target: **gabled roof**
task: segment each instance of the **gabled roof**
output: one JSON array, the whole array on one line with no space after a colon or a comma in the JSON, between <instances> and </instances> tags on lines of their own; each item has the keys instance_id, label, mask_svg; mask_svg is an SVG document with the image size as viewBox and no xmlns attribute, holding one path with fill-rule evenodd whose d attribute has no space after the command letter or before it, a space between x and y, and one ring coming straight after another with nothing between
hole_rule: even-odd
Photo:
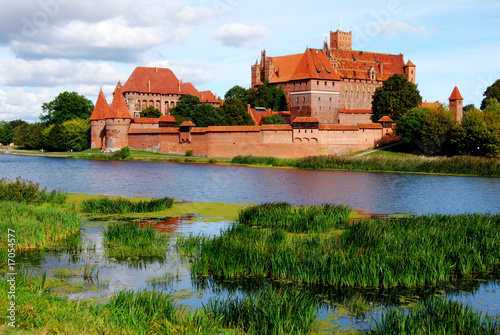
<instances>
[{"instance_id":1,"label":"gabled roof","mask_svg":"<svg viewBox=\"0 0 500 335\"><path fill-rule=\"evenodd\" d=\"M159 117L159 122L177 122L174 116L167 116L163 115Z\"/></svg>"},{"instance_id":2,"label":"gabled roof","mask_svg":"<svg viewBox=\"0 0 500 335\"><path fill-rule=\"evenodd\" d=\"M137 67L130 76L123 86L123 92L139 92L146 93L146 92L162 94L177 94L182 93L183 86L179 80L171 70L167 68L149 67Z\"/></svg>"},{"instance_id":3,"label":"gabled roof","mask_svg":"<svg viewBox=\"0 0 500 335\"><path fill-rule=\"evenodd\" d=\"M450 97L449 96L449 100L463 100L463 97L461 95L459 90L457 86L455 86L453 91Z\"/></svg>"},{"instance_id":4,"label":"gabled roof","mask_svg":"<svg viewBox=\"0 0 500 335\"><path fill-rule=\"evenodd\" d=\"M274 72L273 77L268 81L271 83L287 82L293 80L316 79L339 80L340 78L336 73L332 66L328 57L321 49L309 49L302 54L274 57L268 57L272 60L274 67Z\"/></svg>"},{"instance_id":5,"label":"gabled roof","mask_svg":"<svg viewBox=\"0 0 500 335\"><path fill-rule=\"evenodd\" d=\"M102 89L99 94L92 114L90 118L91 121L96 120L105 120L107 114L109 110L109 107L105 97L102 91Z\"/></svg>"},{"instance_id":6,"label":"gabled roof","mask_svg":"<svg viewBox=\"0 0 500 335\"><path fill-rule=\"evenodd\" d=\"M391 118L387 116L383 116L382 118L377 121L379 122L394 122Z\"/></svg>"},{"instance_id":7,"label":"gabled roof","mask_svg":"<svg viewBox=\"0 0 500 335\"><path fill-rule=\"evenodd\" d=\"M189 121L185 121L179 126L182 127L186 127L186 126L190 127L194 127L196 126L193 122Z\"/></svg>"},{"instance_id":8,"label":"gabled roof","mask_svg":"<svg viewBox=\"0 0 500 335\"><path fill-rule=\"evenodd\" d=\"M335 49L331 50L332 56L338 60L338 69L340 77L344 79L356 79L369 80L371 79L370 72L372 68L375 72L377 81L385 81L394 74L404 74L404 66L405 68L404 57L402 54L396 55L376 53L362 51L342 50Z\"/></svg>"},{"instance_id":9,"label":"gabled roof","mask_svg":"<svg viewBox=\"0 0 500 335\"><path fill-rule=\"evenodd\" d=\"M115 90L114 97L108 112L105 119L132 119L131 114L130 116L129 110L122 93L121 87L117 87Z\"/></svg>"}]
</instances>

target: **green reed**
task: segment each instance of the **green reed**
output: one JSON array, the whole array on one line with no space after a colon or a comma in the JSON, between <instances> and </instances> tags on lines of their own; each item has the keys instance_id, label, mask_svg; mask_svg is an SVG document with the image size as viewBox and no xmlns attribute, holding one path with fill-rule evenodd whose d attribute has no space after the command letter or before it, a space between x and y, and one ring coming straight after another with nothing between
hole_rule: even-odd
<instances>
[{"instance_id":1,"label":"green reed","mask_svg":"<svg viewBox=\"0 0 500 335\"><path fill-rule=\"evenodd\" d=\"M265 228L280 228L288 232L295 233L305 233L324 232L333 228L338 228L345 224L349 218L352 210L346 206L338 206L326 204L319 207L315 206L309 207L300 207L294 208L289 203L283 202L278 203L268 203L247 208L239 212L238 220L240 223L252 226L257 226Z\"/></svg>"},{"instance_id":2,"label":"green reed","mask_svg":"<svg viewBox=\"0 0 500 335\"><path fill-rule=\"evenodd\" d=\"M300 283L314 283L338 286L387 287L411 287L450 280L459 277L473 277L482 272L487 272L500 262L500 215L473 215L432 215L401 218L392 220L376 219L361 222L345 227L341 235L335 236L316 234L289 236L281 229L265 229L243 225L239 225L228 228L218 237L211 239L205 239L200 242L199 256L193 260L192 271L199 274L210 274L230 277L255 276L285 279Z\"/></svg>"},{"instance_id":3,"label":"green reed","mask_svg":"<svg viewBox=\"0 0 500 335\"><path fill-rule=\"evenodd\" d=\"M6 201L0 201L0 230L5 233L0 236L0 250L8 247L7 238L8 240L7 232L10 230L15 237L16 250L35 249L41 249L51 247L73 236L79 232L81 225L79 217L75 211L67 208L46 206L38 207L29 204Z\"/></svg>"},{"instance_id":4,"label":"green reed","mask_svg":"<svg viewBox=\"0 0 500 335\"><path fill-rule=\"evenodd\" d=\"M500 334L500 323L493 320L487 315L473 311L471 307L460 302L450 301L443 298L432 297L423 301L419 301L410 311L393 308L388 311L380 320L376 320L375 329L371 330L370 334L390 335L409 334L431 334L452 335L459 334L496 335Z\"/></svg>"},{"instance_id":5,"label":"green reed","mask_svg":"<svg viewBox=\"0 0 500 335\"><path fill-rule=\"evenodd\" d=\"M104 232L104 242L109 256L117 257L140 256L164 256L166 251L166 245L168 241L166 236L157 232L153 226L149 225L142 227L138 224L130 222L125 224L115 224L108 226Z\"/></svg>"},{"instance_id":6,"label":"green reed","mask_svg":"<svg viewBox=\"0 0 500 335\"><path fill-rule=\"evenodd\" d=\"M241 299L234 295L223 298L211 299L204 308L205 312L217 319L220 319L224 326L243 329L246 334L263 334L268 335L277 334L308 334L312 331L313 325L317 316L317 306L315 300L302 290L295 290L287 288L279 289L269 288L256 293L248 294Z\"/></svg>"},{"instance_id":7,"label":"green reed","mask_svg":"<svg viewBox=\"0 0 500 335\"><path fill-rule=\"evenodd\" d=\"M63 204L67 198L67 194L54 190L50 192L45 188L40 190L40 185L31 181L22 179L19 177L14 180L12 180L5 178L0 179L0 201L9 201L36 204L44 203Z\"/></svg>"},{"instance_id":8,"label":"green reed","mask_svg":"<svg viewBox=\"0 0 500 335\"><path fill-rule=\"evenodd\" d=\"M171 208L175 200L167 197L163 198L158 198L146 200L141 200L137 202L129 199L125 199L120 197L121 198L100 198L85 200L81 202L82 210L83 212L92 213L117 214L136 213L152 212L159 211Z\"/></svg>"},{"instance_id":9,"label":"green reed","mask_svg":"<svg viewBox=\"0 0 500 335\"><path fill-rule=\"evenodd\" d=\"M367 156L359 157L333 156L310 156L302 158L292 159L282 159L271 157L241 156L236 156L230 162L235 164L283 166L293 167L303 169L325 169L379 171L406 172L429 173L457 174L470 175L493 176L500 176L500 159L468 156L440 157L433 157L411 156L399 157L377 156L371 157Z\"/></svg>"}]
</instances>

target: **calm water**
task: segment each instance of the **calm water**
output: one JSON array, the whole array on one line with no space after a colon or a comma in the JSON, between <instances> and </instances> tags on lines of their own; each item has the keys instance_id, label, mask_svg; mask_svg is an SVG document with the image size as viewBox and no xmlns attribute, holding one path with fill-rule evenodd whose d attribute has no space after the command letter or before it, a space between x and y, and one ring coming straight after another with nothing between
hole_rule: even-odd
<instances>
[{"instance_id":1,"label":"calm water","mask_svg":"<svg viewBox=\"0 0 500 335\"><path fill-rule=\"evenodd\" d=\"M475 212L486 213L500 213L500 178L471 177L386 173L275 169L196 164L183 164L152 162L99 161L0 155L0 177L15 178L19 176L37 182L50 189L59 189L69 192L129 196L171 197L193 201L214 202L260 203L272 201L286 201L296 205L309 205L325 203L343 204L372 213L386 214L395 213L435 213L450 214Z\"/></svg>"},{"instance_id":2,"label":"calm water","mask_svg":"<svg viewBox=\"0 0 500 335\"><path fill-rule=\"evenodd\" d=\"M388 214L395 213L427 213L431 212L452 214L469 212L500 213L500 178L463 177L380 173L326 171L310 171L207 165L146 162L114 162L0 155L0 177L15 178L19 176L39 183L49 189L59 189L69 192L129 196L165 196L199 202L262 203L272 201L286 201L296 204L317 204L326 203L343 204L372 213ZM25 254L17 262L27 264L39 271L48 271L48 276L53 276L63 267L74 274L70 281L71 290L62 291L71 299L103 297L121 289L154 289L173 294L180 304L198 309L212 298L234 293L240 296L268 285L282 285L265 280L239 280L231 281L208 277L198 278L191 276L189 260L181 258L172 246L164 258L115 259L107 257L102 244L102 228L91 222L84 222L81 238L90 249L75 253L56 253L52 252ZM319 319L325 320L329 332L339 327L369 328L374 318L385 312L386 306L398 306L435 294L446 294L449 298L467 302L475 308L491 315L500 315L500 275L496 274L491 278L465 283L444 284L436 287L423 287L410 290L359 290L348 288L338 291L332 288L300 286L319 298L318 307ZM219 233L221 228L227 227L231 222L214 220L204 221L190 215L179 218L165 219L160 225L165 231L183 233L194 232L212 236ZM340 306L357 294L373 303L375 309L363 319L355 319ZM83 282L82 275L85 266L96 266L99 270L99 282ZM160 287L153 287L149 281L166 273L175 274L173 281Z\"/></svg>"}]
</instances>

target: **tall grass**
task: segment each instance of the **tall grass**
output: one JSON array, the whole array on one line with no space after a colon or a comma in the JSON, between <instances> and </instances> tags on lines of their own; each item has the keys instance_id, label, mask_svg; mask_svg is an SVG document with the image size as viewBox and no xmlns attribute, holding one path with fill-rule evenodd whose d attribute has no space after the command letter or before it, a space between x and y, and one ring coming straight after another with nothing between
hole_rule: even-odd
<instances>
[{"instance_id":1,"label":"tall grass","mask_svg":"<svg viewBox=\"0 0 500 335\"><path fill-rule=\"evenodd\" d=\"M79 217L75 211L67 208L50 207L46 206L42 207L36 207L32 205L7 201L0 201L0 231L4 232L0 236L0 249L7 249L8 245L7 241L8 237L7 232L10 230L15 237L16 250L37 249L42 249L56 244L79 232L81 225Z\"/></svg>"},{"instance_id":2,"label":"tall grass","mask_svg":"<svg viewBox=\"0 0 500 335\"><path fill-rule=\"evenodd\" d=\"M41 190L39 184L18 177L14 180L4 178L0 179L0 201L9 201L27 203L35 204L46 203L60 204L64 203L67 197L65 193L55 190L48 192L45 188Z\"/></svg>"},{"instance_id":3,"label":"tall grass","mask_svg":"<svg viewBox=\"0 0 500 335\"><path fill-rule=\"evenodd\" d=\"M451 301L441 298L432 297L418 302L416 306L409 311L394 309L390 309L380 320L376 321L375 329L371 330L370 334L390 335L409 334L431 334L452 335L459 334L496 335L500 334L500 323L496 322L486 315L473 311L471 307L463 304L459 302Z\"/></svg>"},{"instance_id":4,"label":"tall grass","mask_svg":"<svg viewBox=\"0 0 500 335\"><path fill-rule=\"evenodd\" d=\"M289 237L282 229L261 229L244 225L233 226L227 229L217 238L200 240L199 249L193 262L192 271L203 275L210 274L229 277L256 276L285 279L300 283L314 283L331 285L339 287L350 286L375 287L409 287L452 280L461 277L473 277L482 272L487 272L500 262L500 215L433 215L403 218L392 220L376 219L359 222L354 225L346 226L342 234L337 236L312 234Z\"/></svg>"},{"instance_id":5,"label":"tall grass","mask_svg":"<svg viewBox=\"0 0 500 335\"><path fill-rule=\"evenodd\" d=\"M108 226L104 233L104 242L109 256L116 257L143 256L165 256L166 246L168 240L166 236L157 232L155 228L150 225L142 227L138 224L134 223L128 223L124 224L115 224Z\"/></svg>"},{"instance_id":6,"label":"tall grass","mask_svg":"<svg viewBox=\"0 0 500 335\"><path fill-rule=\"evenodd\" d=\"M372 157L318 156L311 156L295 159L282 159L271 157L241 156L236 156L230 162L234 164L284 166L293 167L303 169L323 169L346 170L380 171L403 172L434 173L468 175L493 176L500 176L500 159L468 156L440 157L407 156L403 157L376 156Z\"/></svg>"},{"instance_id":7,"label":"tall grass","mask_svg":"<svg viewBox=\"0 0 500 335\"><path fill-rule=\"evenodd\" d=\"M117 214L135 213L152 212L164 210L173 207L174 199L166 197L164 198L158 198L146 200L142 200L138 202L135 202L129 199L125 199L120 197L121 198L100 198L85 200L81 202L82 210L83 212L92 213Z\"/></svg>"},{"instance_id":8,"label":"tall grass","mask_svg":"<svg viewBox=\"0 0 500 335\"><path fill-rule=\"evenodd\" d=\"M212 299L204 308L206 312L212 315L216 319L220 319L224 326L243 329L246 334L280 335L281 334L309 334L313 328L313 324L317 316L317 309L316 302L306 293L302 290L294 290L285 288L279 289L270 288L253 294L249 294L242 298L239 298L233 295L223 298Z\"/></svg>"},{"instance_id":9,"label":"tall grass","mask_svg":"<svg viewBox=\"0 0 500 335\"><path fill-rule=\"evenodd\" d=\"M280 228L288 232L297 233L305 233L324 232L333 228L338 228L347 222L351 213L351 209L346 206L338 206L326 204L322 206L302 207L294 208L288 203L283 202L279 203L268 203L247 208L239 212L238 219L240 223L253 226L257 226L265 228Z\"/></svg>"}]
</instances>

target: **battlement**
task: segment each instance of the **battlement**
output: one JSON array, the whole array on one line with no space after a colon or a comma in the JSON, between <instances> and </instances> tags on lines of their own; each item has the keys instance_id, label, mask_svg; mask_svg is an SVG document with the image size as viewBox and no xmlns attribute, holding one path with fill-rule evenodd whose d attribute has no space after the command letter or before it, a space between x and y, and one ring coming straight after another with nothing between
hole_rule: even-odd
<instances>
[{"instance_id":1,"label":"battlement","mask_svg":"<svg viewBox=\"0 0 500 335\"><path fill-rule=\"evenodd\" d=\"M334 32L330 31L330 47L331 49L342 50L352 50L352 32L345 32L338 30Z\"/></svg>"}]
</instances>

